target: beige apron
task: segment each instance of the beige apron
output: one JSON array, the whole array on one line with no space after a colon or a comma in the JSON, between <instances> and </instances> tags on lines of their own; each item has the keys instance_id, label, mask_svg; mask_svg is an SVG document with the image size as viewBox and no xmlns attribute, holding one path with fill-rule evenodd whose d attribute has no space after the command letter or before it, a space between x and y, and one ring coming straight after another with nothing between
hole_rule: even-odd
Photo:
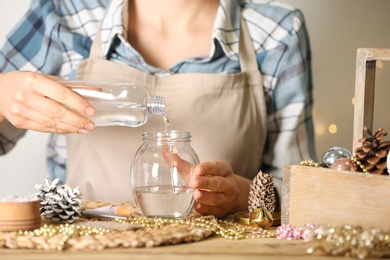
<instances>
[{"instance_id":1,"label":"beige apron","mask_svg":"<svg viewBox=\"0 0 390 260\"><path fill-rule=\"evenodd\" d=\"M201 162L217 160L226 160L232 165L234 172L253 179L261 167L262 156L266 133L266 111L261 74L259 72L255 52L245 24L242 20L242 29L240 37L240 61L242 72L235 74L221 74L187 73L158 77L138 70L128 66L103 59L101 53L100 32L96 37L91 48L90 57L80 63L76 80L114 82L131 82L144 86L151 95L164 96L166 105L166 111L170 121L169 129L190 130L192 137L191 145L197 153ZM71 134L67 136L68 159L67 164L67 183L72 186L79 186L84 199L91 200L114 201L133 201L132 196L130 178L131 161L136 151L142 143L142 132L146 129L164 129L163 119L159 117L152 117L145 125L137 128L115 126L111 127L97 127L88 135Z\"/></svg>"}]
</instances>

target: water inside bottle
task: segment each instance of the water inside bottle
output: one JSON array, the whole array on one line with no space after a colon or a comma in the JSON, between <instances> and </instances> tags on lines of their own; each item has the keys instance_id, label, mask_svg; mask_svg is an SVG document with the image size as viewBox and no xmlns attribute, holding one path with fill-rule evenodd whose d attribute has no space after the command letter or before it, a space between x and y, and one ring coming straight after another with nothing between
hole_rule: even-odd
<instances>
[{"instance_id":1,"label":"water inside bottle","mask_svg":"<svg viewBox=\"0 0 390 260\"><path fill-rule=\"evenodd\" d=\"M145 116L146 110L146 106L134 103L126 102L116 102L108 103L92 101L89 101L93 107L94 107L100 111L90 118L97 126L113 126L117 125L124 126L137 127L146 123L147 118Z\"/></svg>"}]
</instances>

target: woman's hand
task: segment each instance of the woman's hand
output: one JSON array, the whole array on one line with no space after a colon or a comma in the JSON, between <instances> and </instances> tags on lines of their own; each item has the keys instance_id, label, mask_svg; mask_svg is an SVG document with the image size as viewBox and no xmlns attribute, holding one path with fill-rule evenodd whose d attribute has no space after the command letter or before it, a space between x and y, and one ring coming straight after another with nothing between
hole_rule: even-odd
<instances>
[{"instance_id":1,"label":"woman's hand","mask_svg":"<svg viewBox=\"0 0 390 260\"><path fill-rule=\"evenodd\" d=\"M213 215L217 217L222 217L229 213L245 210L247 210L248 204L248 195L251 181L244 178L233 173L231 166L227 162L221 161L216 161L212 162L207 162L199 164L196 168L192 179L189 185L194 188L194 198L196 201L194 207L197 212L204 215Z\"/></svg>"},{"instance_id":2,"label":"woman's hand","mask_svg":"<svg viewBox=\"0 0 390 260\"><path fill-rule=\"evenodd\" d=\"M95 112L92 106L82 97L65 86L57 82L58 78L37 73L16 71L0 74L0 122L6 119L17 128L29 129L43 132L64 133L74 133L87 134L94 129L94 123L84 116L92 116ZM73 111L69 108L75 109Z\"/></svg>"},{"instance_id":3,"label":"woman's hand","mask_svg":"<svg viewBox=\"0 0 390 260\"><path fill-rule=\"evenodd\" d=\"M251 181L234 173L229 163L222 161L205 162L197 165L193 171L193 166L188 162L180 158L177 154L173 153L169 156L169 149L167 145L163 154L166 163L176 168L180 175L189 186L195 189L193 195L196 202L194 207L197 212L203 215L213 215L217 217L222 217L229 213L247 210L248 208L248 198Z\"/></svg>"}]
</instances>

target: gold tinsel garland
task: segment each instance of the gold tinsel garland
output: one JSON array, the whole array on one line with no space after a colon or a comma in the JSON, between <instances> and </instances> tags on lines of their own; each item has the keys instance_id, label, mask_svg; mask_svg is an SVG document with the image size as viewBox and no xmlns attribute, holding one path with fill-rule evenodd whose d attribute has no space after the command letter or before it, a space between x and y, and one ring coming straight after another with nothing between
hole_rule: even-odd
<instances>
[{"instance_id":1,"label":"gold tinsel garland","mask_svg":"<svg viewBox=\"0 0 390 260\"><path fill-rule=\"evenodd\" d=\"M199 241L213 234L213 233L229 240L248 238L264 238L275 237L274 232L259 228L255 228L239 224L226 220L220 220L212 216L201 216L201 217L182 219L170 219L139 217L130 217L126 219L117 219L117 224L137 226L138 228L132 228L128 230L92 227L87 225L71 224L45 224L41 228L30 231L8 232L0 232L0 248L27 248L31 249L62 250L70 248L78 250L85 249L89 249L100 250L106 248L112 248L121 247L126 248L133 247L153 247L163 245L175 244Z\"/></svg>"},{"instance_id":2,"label":"gold tinsel garland","mask_svg":"<svg viewBox=\"0 0 390 260\"><path fill-rule=\"evenodd\" d=\"M337 256L354 257L360 259L376 257L375 258L390 256L390 233L379 229L364 229L359 226L344 225L342 226L323 226L309 232L312 233L307 240L310 246L306 252L311 253L319 249L329 255Z\"/></svg>"},{"instance_id":3,"label":"gold tinsel garland","mask_svg":"<svg viewBox=\"0 0 390 260\"><path fill-rule=\"evenodd\" d=\"M157 228L149 227L134 229L118 229L91 227L86 225L71 224L44 224L41 228L31 231L9 232L0 232L0 248L21 249L34 249L57 250L71 249L76 250L101 250L107 248L129 248L152 247L199 241L204 239L212 234L211 230L194 226L184 225L176 225L174 224L161 226Z\"/></svg>"}]
</instances>

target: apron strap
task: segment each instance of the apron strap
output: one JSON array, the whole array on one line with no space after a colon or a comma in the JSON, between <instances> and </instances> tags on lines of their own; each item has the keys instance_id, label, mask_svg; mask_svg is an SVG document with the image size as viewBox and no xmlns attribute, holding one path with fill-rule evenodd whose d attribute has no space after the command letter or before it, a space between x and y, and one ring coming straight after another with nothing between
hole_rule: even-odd
<instances>
[{"instance_id":1,"label":"apron strap","mask_svg":"<svg viewBox=\"0 0 390 260\"><path fill-rule=\"evenodd\" d=\"M239 48L239 56L241 68L241 72L259 71L256 55L252 41L246 23L241 15L240 23L241 27L240 37Z\"/></svg>"},{"instance_id":2,"label":"apron strap","mask_svg":"<svg viewBox=\"0 0 390 260\"><path fill-rule=\"evenodd\" d=\"M96 32L94 40L93 39L92 44L90 50L89 58L102 58L102 52L101 35L101 26L99 26L97 32Z\"/></svg>"}]
</instances>

